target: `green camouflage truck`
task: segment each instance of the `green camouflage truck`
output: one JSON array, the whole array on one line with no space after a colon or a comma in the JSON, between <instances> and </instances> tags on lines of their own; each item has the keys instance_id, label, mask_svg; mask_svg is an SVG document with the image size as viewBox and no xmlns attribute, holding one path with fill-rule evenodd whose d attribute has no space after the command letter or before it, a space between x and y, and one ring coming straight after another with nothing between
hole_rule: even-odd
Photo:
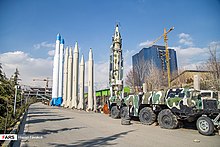
<instances>
[{"instance_id":1,"label":"green camouflage truck","mask_svg":"<svg viewBox=\"0 0 220 147\"><path fill-rule=\"evenodd\" d=\"M196 125L199 132L204 135L212 135L215 129L219 129L220 125L220 120L219 122L220 115L220 111L218 108L218 99L210 99L202 98L200 92L192 89L186 88L177 88L175 89L170 89L166 90L158 91L147 92L139 95L130 95L122 100L121 103L119 110L115 113L111 111L112 115L120 115L122 117L126 116L127 113L131 116L139 117L140 122L146 125L150 125L157 121L161 128L169 129L173 129L178 127L180 122L184 120L191 122L196 121Z\"/></svg>"}]
</instances>

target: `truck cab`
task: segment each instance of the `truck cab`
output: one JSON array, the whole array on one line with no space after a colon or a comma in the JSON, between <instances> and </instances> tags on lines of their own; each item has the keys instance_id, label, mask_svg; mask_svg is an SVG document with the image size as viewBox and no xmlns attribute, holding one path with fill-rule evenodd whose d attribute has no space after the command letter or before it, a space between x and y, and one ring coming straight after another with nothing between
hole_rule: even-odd
<instances>
[{"instance_id":1,"label":"truck cab","mask_svg":"<svg viewBox=\"0 0 220 147\"><path fill-rule=\"evenodd\" d=\"M218 102L218 109L220 109L220 93L218 91L208 90L200 90L201 98L202 100L206 99L209 100L207 99L212 100L217 100Z\"/></svg>"}]
</instances>

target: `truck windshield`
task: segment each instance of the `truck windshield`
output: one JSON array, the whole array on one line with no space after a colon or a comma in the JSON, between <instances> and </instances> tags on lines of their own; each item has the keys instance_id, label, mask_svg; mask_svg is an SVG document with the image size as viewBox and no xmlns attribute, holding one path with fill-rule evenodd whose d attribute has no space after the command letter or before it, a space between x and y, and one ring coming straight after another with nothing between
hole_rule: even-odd
<instances>
[{"instance_id":1,"label":"truck windshield","mask_svg":"<svg viewBox=\"0 0 220 147\"><path fill-rule=\"evenodd\" d=\"M201 95L201 97L211 98L211 92L202 92Z\"/></svg>"}]
</instances>

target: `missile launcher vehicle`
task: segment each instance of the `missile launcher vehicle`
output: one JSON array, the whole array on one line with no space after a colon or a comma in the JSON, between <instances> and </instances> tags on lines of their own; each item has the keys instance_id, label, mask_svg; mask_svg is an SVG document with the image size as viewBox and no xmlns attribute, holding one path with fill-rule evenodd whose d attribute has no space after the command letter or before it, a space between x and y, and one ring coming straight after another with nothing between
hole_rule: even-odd
<instances>
[{"instance_id":1,"label":"missile launcher vehicle","mask_svg":"<svg viewBox=\"0 0 220 147\"><path fill-rule=\"evenodd\" d=\"M181 121L185 120L189 122L196 121L196 125L199 132L204 135L212 135L215 129L219 129L220 125L220 111L218 108L219 101L215 98L211 98L201 97L201 92L193 89L183 88L177 88L175 89L171 89L159 91L153 91L144 93L137 95L129 95L128 97L124 98L123 102L120 107L120 116L124 116L128 112L129 116L139 117L139 119L142 124L149 125L153 124L154 122L158 122L161 128L170 129L174 129L178 127ZM115 112L110 115L116 114Z\"/></svg>"}]
</instances>

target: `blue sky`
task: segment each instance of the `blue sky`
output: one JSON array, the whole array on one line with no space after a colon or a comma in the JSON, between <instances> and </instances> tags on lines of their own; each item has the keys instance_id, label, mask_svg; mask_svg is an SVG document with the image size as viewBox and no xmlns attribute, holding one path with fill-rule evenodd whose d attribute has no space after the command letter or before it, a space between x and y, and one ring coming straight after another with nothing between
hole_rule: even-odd
<instances>
[{"instance_id":1,"label":"blue sky","mask_svg":"<svg viewBox=\"0 0 220 147\"><path fill-rule=\"evenodd\" d=\"M220 40L220 1L218 0L132 0L18 0L0 0L0 62L2 62L6 73L9 77L16 66L21 69L21 75L29 78L29 82L32 77L47 77L52 75L52 64L53 56L52 52L57 33L60 33L65 40L65 45L72 46L78 41L80 49L80 53L85 55L86 60L88 57L89 47L93 48L94 58L96 64L97 70L101 67L105 67L109 59L109 48L111 44L111 38L113 34L116 23L120 23L120 30L123 41L123 48L126 61L127 69L131 67L131 56L136 53L144 46L158 37L163 33L163 28L170 29L173 25L176 28L168 35L169 39L168 45L176 49L179 61L179 67L190 68L191 65L207 60L207 55L203 55L199 57L195 57L196 53L204 53L207 48L210 44L216 44L219 48ZM106 83L108 78L105 74L101 79L96 78L97 81ZM33 65L32 74L25 65ZM42 63L49 64L47 68L38 64ZM156 44L164 45L163 39ZM103 74L108 72L107 66ZM184 57L189 57L189 59L183 59ZM24 80L25 84L28 80Z\"/></svg>"}]
</instances>

